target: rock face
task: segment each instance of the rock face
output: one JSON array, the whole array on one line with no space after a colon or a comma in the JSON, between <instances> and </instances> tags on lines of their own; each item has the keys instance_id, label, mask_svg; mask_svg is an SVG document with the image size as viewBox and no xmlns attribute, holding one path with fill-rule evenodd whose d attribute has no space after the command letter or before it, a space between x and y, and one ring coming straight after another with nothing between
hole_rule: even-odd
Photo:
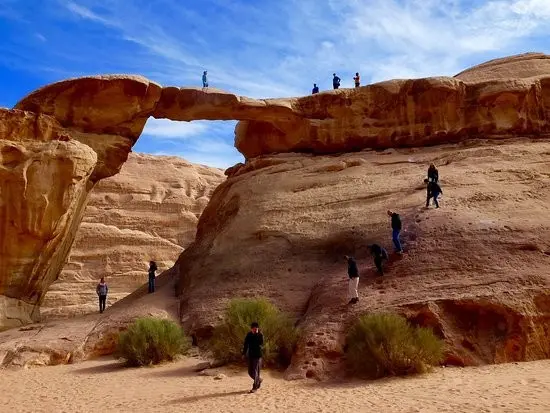
<instances>
[{"instance_id":1,"label":"rock face","mask_svg":"<svg viewBox=\"0 0 550 413\"><path fill-rule=\"evenodd\" d=\"M290 377L328 377L342 370L346 329L359 315L379 311L398 311L416 324L432 327L448 344L446 363L464 365L550 358L550 220L550 169L550 142L523 140L495 142L470 142L456 146L361 152L336 156L309 156L286 154L262 157L232 170L231 175L216 191L200 219L195 243L182 254L175 268L181 275L182 320L186 329L205 339L231 297L265 296L297 318L302 335L289 372ZM387 209L394 209L401 214L404 224L402 238L406 251L404 256L391 255L384 278L376 276L367 246L377 241L392 252L391 232ZM444 194L440 209L424 209L426 190L423 181L430 161L438 166ZM358 260L361 276L359 305L347 306L347 267L343 257L352 253Z\"/></svg>"},{"instance_id":2,"label":"rock face","mask_svg":"<svg viewBox=\"0 0 550 413\"><path fill-rule=\"evenodd\" d=\"M31 322L38 318L37 307L49 285L55 280L62 267L81 218L87 195L92 186L90 178L97 163L97 154L87 146L68 138L61 127L53 118L15 110L11 111L0 109L0 329Z\"/></svg>"},{"instance_id":3,"label":"rock face","mask_svg":"<svg viewBox=\"0 0 550 413\"><path fill-rule=\"evenodd\" d=\"M97 311L97 299L95 287L100 277L105 276L110 290L108 300L110 305L135 290L146 282L149 260L156 260L160 271L170 268L183 250L194 240L198 218L207 204L212 192L225 178L221 170L190 163L178 157L155 156L132 153L118 175L101 181L92 191L68 261L58 279L47 293L41 309L43 317L66 317Z\"/></svg>"},{"instance_id":4,"label":"rock face","mask_svg":"<svg viewBox=\"0 0 550 413\"><path fill-rule=\"evenodd\" d=\"M329 91L314 96L274 100L254 100L211 89L163 88L142 78L113 76L70 80L45 87L22 100L16 108L33 112L9 112L1 136L29 136L29 147L46 144L42 136L56 136L70 148L80 148L96 158L72 169L71 184L61 184L66 215L56 221L57 244L41 231L31 254L21 247L9 249L5 234L0 261L9 263L2 271L2 295L31 305L34 315L49 284L53 282L69 249L89 187L98 180L117 173L149 116L179 120L208 119L237 119L236 146L248 160L226 171L230 178L217 189L201 217L195 242L181 255L171 274L181 296L181 320L202 344L230 297L264 295L295 315L304 332L288 375L295 377L320 377L341 367L345 329L360 314L370 311L400 311L415 323L432 326L448 343L447 363L470 364L549 357L549 228L548 223L550 83L546 56L523 55L488 63L454 77L388 81L352 90ZM387 278L373 279L366 244L377 240L389 247L386 208L398 209L405 221L404 240L408 254L390 259ZM445 199L443 210L423 211L425 191L422 182L428 162L435 162L440 168ZM363 277L360 304L350 308L345 303L346 275L342 255L350 252L360 260ZM44 206L43 187L52 188L42 182L33 193L19 188L15 200L23 211L36 200ZM131 298L116 304L110 313L127 321L129 316L121 309L133 302L132 314L147 314L150 307ZM12 240L26 236L30 232L14 220ZM107 331L100 321L91 331ZM13 165L10 149L3 164ZM50 165L45 157L32 165ZM32 255L32 266L20 267ZM56 343L63 342L58 329Z\"/></svg>"}]
</instances>

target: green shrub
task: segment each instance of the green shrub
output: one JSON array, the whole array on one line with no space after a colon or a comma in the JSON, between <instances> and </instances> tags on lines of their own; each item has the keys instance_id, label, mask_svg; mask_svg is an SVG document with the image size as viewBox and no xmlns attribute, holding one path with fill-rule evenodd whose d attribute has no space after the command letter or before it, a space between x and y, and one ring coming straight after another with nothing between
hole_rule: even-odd
<instances>
[{"instance_id":1,"label":"green shrub","mask_svg":"<svg viewBox=\"0 0 550 413\"><path fill-rule=\"evenodd\" d=\"M124 359L129 366L140 366L154 364L158 364L164 361L172 361L176 355L185 353L189 349L190 343L179 324L171 320L147 317L137 319L126 331L120 334L116 354L119 359Z\"/></svg>"},{"instance_id":2,"label":"green shrub","mask_svg":"<svg viewBox=\"0 0 550 413\"><path fill-rule=\"evenodd\" d=\"M214 357L218 360L224 362L231 362L240 360L245 336L250 330L250 324L255 321L259 323L260 329L264 336L263 359L266 364L288 366L298 335L292 319L268 301L264 299L232 299L226 311L224 322L215 328L210 344Z\"/></svg>"},{"instance_id":3,"label":"green shrub","mask_svg":"<svg viewBox=\"0 0 550 413\"><path fill-rule=\"evenodd\" d=\"M442 360L444 344L442 340L435 336L430 329L412 326L405 318L396 314L373 314L360 317L350 330L347 336L347 361L352 372L357 375L368 378L375 378L423 373L427 371L430 366L436 365Z\"/></svg>"}]
</instances>

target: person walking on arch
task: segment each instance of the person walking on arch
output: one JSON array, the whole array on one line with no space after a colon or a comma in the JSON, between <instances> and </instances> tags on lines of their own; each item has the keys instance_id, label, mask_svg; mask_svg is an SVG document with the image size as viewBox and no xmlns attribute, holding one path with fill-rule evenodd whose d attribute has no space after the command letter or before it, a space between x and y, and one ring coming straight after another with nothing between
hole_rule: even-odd
<instances>
[{"instance_id":1,"label":"person walking on arch","mask_svg":"<svg viewBox=\"0 0 550 413\"><path fill-rule=\"evenodd\" d=\"M155 273L158 268L155 262L156 261L150 261L150 263L148 273L148 293L154 293L155 291L155 279L156 275Z\"/></svg>"},{"instance_id":2,"label":"person walking on arch","mask_svg":"<svg viewBox=\"0 0 550 413\"><path fill-rule=\"evenodd\" d=\"M203 88L208 88L208 82L207 75L207 71L204 71L202 77Z\"/></svg>"},{"instance_id":3,"label":"person walking on arch","mask_svg":"<svg viewBox=\"0 0 550 413\"><path fill-rule=\"evenodd\" d=\"M98 296L99 300L99 307L100 313L103 313L106 307L106 302L108 291L108 287L105 281L104 277L103 276L100 280L100 281L96 287L96 292Z\"/></svg>"},{"instance_id":4,"label":"person walking on arch","mask_svg":"<svg viewBox=\"0 0 550 413\"><path fill-rule=\"evenodd\" d=\"M312 91L312 94L316 94L319 93L319 89L317 85L317 84L314 83Z\"/></svg>"},{"instance_id":5,"label":"person walking on arch","mask_svg":"<svg viewBox=\"0 0 550 413\"><path fill-rule=\"evenodd\" d=\"M353 79L355 84L355 88L361 87L360 86L360 76L358 72L356 72L355 77Z\"/></svg>"},{"instance_id":6,"label":"person walking on arch","mask_svg":"<svg viewBox=\"0 0 550 413\"><path fill-rule=\"evenodd\" d=\"M401 219L399 214L389 210L386 212L391 219L392 236L392 240L394 244L395 252L402 255L403 251L402 246L400 240L400 233L402 229L402 224Z\"/></svg>"},{"instance_id":7,"label":"person walking on arch","mask_svg":"<svg viewBox=\"0 0 550 413\"><path fill-rule=\"evenodd\" d=\"M258 322L251 322L251 329L246 336L244 341L243 352L242 350L243 357L246 357L248 361L248 374L253 380L253 386L249 393L255 393L260 388L263 381L260 376L262 361L262 351L264 342L263 335L260 331Z\"/></svg>"},{"instance_id":8,"label":"person walking on arch","mask_svg":"<svg viewBox=\"0 0 550 413\"><path fill-rule=\"evenodd\" d=\"M333 73L333 88L334 90L339 89L341 81L341 79L335 74L337 73Z\"/></svg>"},{"instance_id":9,"label":"person walking on arch","mask_svg":"<svg viewBox=\"0 0 550 413\"><path fill-rule=\"evenodd\" d=\"M354 258L350 256L345 256L348 266L348 275L349 279L348 284L348 297L350 300L347 304L356 304L359 300L358 294L359 274L357 264Z\"/></svg>"},{"instance_id":10,"label":"person walking on arch","mask_svg":"<svg viewBox=\"0 0 550 413\"><path fill-rule=\"evenodd\" d=\"M382 276L384 275L383 268L382 263L383 265L383 261L389 259L388 254L386 250L381 246L380 245L375 243L370 246L370 251L374 258L374 263L376 268L379 275Z\"/></svg>"}]
</instances>

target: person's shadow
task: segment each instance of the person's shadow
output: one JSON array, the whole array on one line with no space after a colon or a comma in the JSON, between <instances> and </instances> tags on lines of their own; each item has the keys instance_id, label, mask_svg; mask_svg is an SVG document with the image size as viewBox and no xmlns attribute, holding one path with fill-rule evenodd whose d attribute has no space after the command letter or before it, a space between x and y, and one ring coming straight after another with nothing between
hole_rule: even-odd
<instances>
[{"instance_id":1,"label":"person's shadow","mask_svg":"<svg viewBox=\"0 0 550 413\"><path fill-rule=\"evenodd\" d=\"M220 392L200 395L184 397L182 398L173 400L168 403L170 404L180 404L197 402L205 399L226 397L238 395L244 395L250 392L245 390L239 390L241 391L224 392Z\"/></svg>"}]
</instances>

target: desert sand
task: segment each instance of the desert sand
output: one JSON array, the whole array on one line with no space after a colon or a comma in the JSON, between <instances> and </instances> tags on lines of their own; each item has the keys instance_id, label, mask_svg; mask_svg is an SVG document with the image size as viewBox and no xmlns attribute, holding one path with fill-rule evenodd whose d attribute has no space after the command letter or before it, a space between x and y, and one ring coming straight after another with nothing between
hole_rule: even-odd
<instances>
[{"instance_id":1,"label":"desert sand","mask_svg":"<svg viewBox=\"0 0 550 413\"><path fill-rule=\"evenodd\" d=\"M277 373L270 372L264 373L264 384L257 394L247 394L251 383L244 370L236 368L220 370L224 376L220 381L213 376L200 376L192 370L199 361L190 357L175 363L158 367L135 369L125 369L111 359L96 360L74 365L65 365L36 369L1 370L0 388L2 411L23 413L58 412L172 412L176 411L207 412L372 412L386 413L399 412L499 412L550 412L550 360L543 361L463 368L438 368L433 373L418 377L389 379L372 382L352 381L333 383L310 380L286 381Z\"/></svg>"}]
</instances>

